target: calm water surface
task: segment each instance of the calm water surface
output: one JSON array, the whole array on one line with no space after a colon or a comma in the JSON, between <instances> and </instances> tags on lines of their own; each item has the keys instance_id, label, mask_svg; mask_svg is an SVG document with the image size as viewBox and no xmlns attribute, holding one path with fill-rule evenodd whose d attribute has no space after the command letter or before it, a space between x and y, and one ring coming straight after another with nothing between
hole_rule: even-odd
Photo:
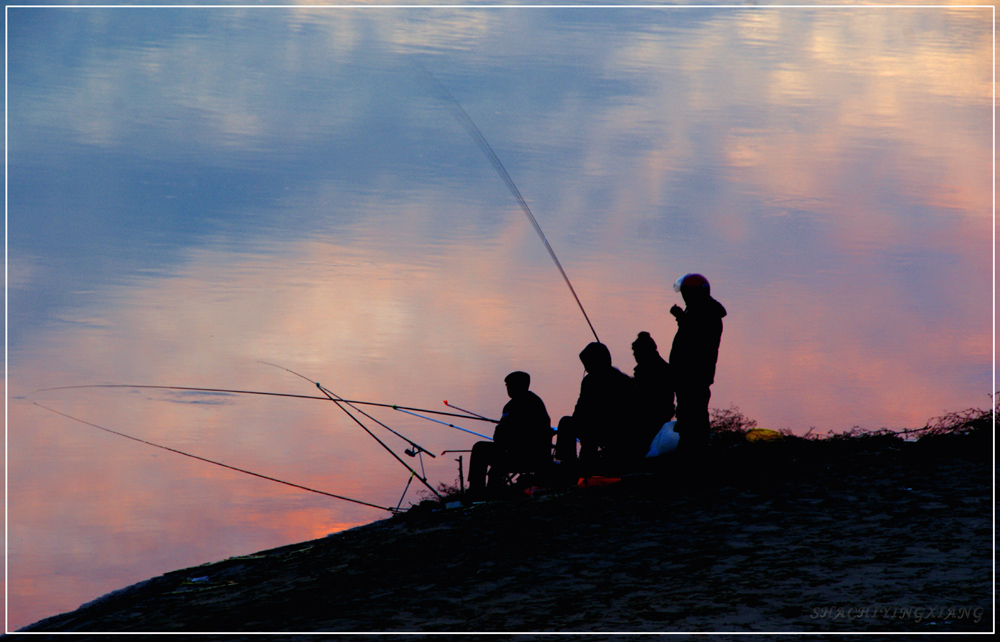
<instances>
[{"instance_id":1,"label":"calm water surface","mask_svg":"<svg viewBox=\"0 0 1000 642\"><path fill-rule=\"evenodd\" d=\"M576 355L593 336L534 231L492 166L418 72L419 62L448 87L486 136L530 205L620 369L632 372L630 343L640 329L650 331L666 354L674 332L672 282L685 272L701 271L728 312L712 406L736 407L764 427L805 431L917 427L942 413L990 403L992 368L992 15L990 9L340 9L21 9L8 13L8 629L14 629L162 572L321 536L389 513L289 488L122 439L42 408L255 472L386 506L420 501L421 488L405 488L409 474L332 404L306 400L102 389L35 392L43 388L98 383L166 384L313 394L313 385L263 361L294 369L345 397L445 410L441 400L494 416L505 402L504 374L526 369L554 418L571 412L583 371ZM439 456L422 461L434 485L457 479L456 449L470 448L474 436L388 410L375 415ZM398 453L406 444L381 431Z\"/></svg>"}]
</instances>

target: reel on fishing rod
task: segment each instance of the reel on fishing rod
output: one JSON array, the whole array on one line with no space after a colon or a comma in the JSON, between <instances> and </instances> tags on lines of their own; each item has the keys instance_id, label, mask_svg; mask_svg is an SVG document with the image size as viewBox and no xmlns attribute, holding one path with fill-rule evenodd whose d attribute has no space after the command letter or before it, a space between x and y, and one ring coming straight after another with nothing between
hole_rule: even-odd
<instances>
[{"instance_id":1,"label":"reel on fishing rod","mask_svg":"<svg viewBox=\"0 0 1000 642\"><path fill-rule=\"evenodd\" d=\"M426 453L434 457L434 455L422 447L417 444L411 442L412 447L404 450L404 454L413 457Z\"/></svg>"}]
</instances>

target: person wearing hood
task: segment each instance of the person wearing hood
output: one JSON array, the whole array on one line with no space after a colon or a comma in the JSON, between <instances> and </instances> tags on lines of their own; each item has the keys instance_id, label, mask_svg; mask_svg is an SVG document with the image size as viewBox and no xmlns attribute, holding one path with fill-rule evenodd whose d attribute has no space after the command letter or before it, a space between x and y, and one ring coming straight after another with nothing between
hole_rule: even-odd
<instances>
[{"instance_id":1,"label":"person wearing hood","mask_svg":"<svg viewBox=\"0 0 1000 642\"><path fill-rule=\"evenodd\" d=\"M580 462L586 467L597 461L599 452L602 461L617 461L624 456L628 441L628 432L632 424L633 395L631 378L613 366L610 352L605 344L592 341L579 355L586 371L572 416L564 417L559 423L557 439L556 456L562 463L573 463L577 460L576 441L580 441Z\"/></svg>"},{"instance_id":2,"label":"person wearing hood","mask_svg":"<svg viewBox=\"0 0 1000 642\"><path fill-rule=\"evenodd\" d=\"M709 283L705 277L699 274L686 274L674 284L674 289L681 293L686 308L674 305L670 310L678 325L669 356L669 362L675 379L677 431L681 436L678 449L692 451L700 450L707 444L709 432L709 415L710 387L713 383L723 327L722 319L727 315L725 308L711 296Z\"/></svg>"}]
</instances>

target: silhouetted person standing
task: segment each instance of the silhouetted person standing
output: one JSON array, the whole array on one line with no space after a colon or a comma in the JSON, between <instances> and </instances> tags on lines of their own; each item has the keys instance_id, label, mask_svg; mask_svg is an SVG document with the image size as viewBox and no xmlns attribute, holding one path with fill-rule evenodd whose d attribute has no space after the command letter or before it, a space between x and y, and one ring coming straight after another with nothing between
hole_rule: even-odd
<instances>
[{"instance_id":1,"label":"silhouetted person standing","mask_svg":"<svg viewBox=\"0 0 1000 642\"><path fill-rule=\"evenodd\" d=\"M679 325L670 352L669 361L675 378L677 423L676 431L681 437L677 448L683 451L701 450L707 443L709 431L709 413L710 387L713 383L723 327L722 319L727 313L724 307L710 295L710 287L706 278L699 274L688 274L678 279L674 286L675 291L679 291L686 305L685 310L674 304L670 311Z\"/></svg>"},{"instance_id":2,"label":"silhouetted person standing","mask_svg":"<svg viewBox=\"0 0 1000 642\"><path fill-rule=\"evenodd\" d=\"M552 429L549 415L541 398L529 390L530 374L517 371L510 374L504 379L510 401L504 406L502 417L494 430L494 442L482 441L475 444L471 452L469 477L470 491L480 491L487 486L492 489L502 487L508 474L516 472L536 472L552 462Z\"/></svg>"},{"instance_id":3,"label":"silhouetted person standing","mask_svg":"<svg viewBox=\"0 0 1000 642\"><path fill-rule=\"evenodd\" d=\"M602 461L617 461L626 454L628 436L634 432L632 383L630 378L613 366L610 352L604 344L595 342L587 345L579 355L587 373L581 383L581 390L572 416L563 418L558 426L557 449L557 458L564 463L576 462L576 440L581 441L580 462L586 466L595 462L600 451Z\"/></svg>"},{"instance_id":4,"label":"silhouetted person standing","mask_svg":"<svg viewBox=\"0 0 1000 642\"><path fill-rule=\"evenodd\" d=\"M636 363L634 370L633 385L635 393L636 419L639 428L636 435L635 451L638 457L644 457L648 451L652 440L660 430L664 424L673 419L675 409L674 400L675 385L671 367L658 352L656 344L648 332L640 332L631 346Z\"/></svg>"}]
</instances>

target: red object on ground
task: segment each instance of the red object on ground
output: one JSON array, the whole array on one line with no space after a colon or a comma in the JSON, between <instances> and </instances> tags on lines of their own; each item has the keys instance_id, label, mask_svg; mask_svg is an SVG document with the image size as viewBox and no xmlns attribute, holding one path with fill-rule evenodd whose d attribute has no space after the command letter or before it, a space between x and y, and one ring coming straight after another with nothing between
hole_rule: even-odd
<instances>
[{"instance_id":1,"label":"red object on ground","mask_svg":"<svg viewBox=\"0 0 1000 642\"><path fill-rule=\"evenodd\" d=\"M613 477L594 476L590 477L583 477L579 478L577 485L580 488L584 488L605 487L620 482L622 478Z\"/></svg>"}]
</instances>

